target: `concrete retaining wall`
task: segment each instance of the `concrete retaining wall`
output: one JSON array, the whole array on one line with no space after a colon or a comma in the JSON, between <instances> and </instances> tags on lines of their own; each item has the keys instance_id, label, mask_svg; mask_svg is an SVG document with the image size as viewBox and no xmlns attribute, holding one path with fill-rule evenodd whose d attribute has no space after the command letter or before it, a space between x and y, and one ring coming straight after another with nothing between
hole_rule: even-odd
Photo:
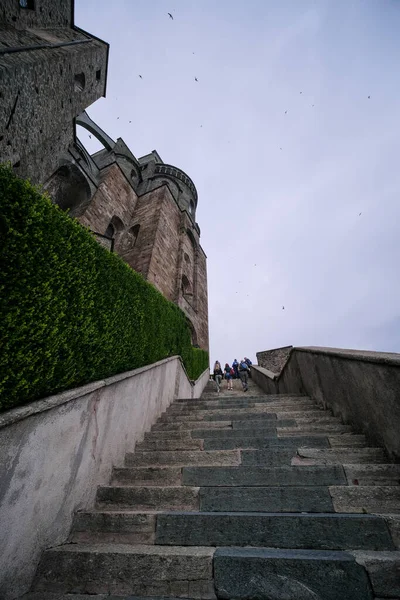
<instances>
[{"instance_id":1,"label":"concrete retaining wall","mask_svg":"<svg viewBox=\"0 0 400 600\"><path fill-rule=\"evenodd\" d=\"M326 408L330 408L336 416L340 416L344 423L352 425L355 431L365 434L370 442L384 447L392 460L400 460L400 354L369 352L328 348L293 348L289 358L280 375L275 374L261 367L254 367L252 371L254 381L268 393L292 393L307 394Z\"/></svg>"},{"instance_id":2,"label":"concrete retaining wall","mask_svg":"<svg viewBox=\"0 0 400 600\"><path fill-rule=\"evenodd\" d=\"M145 433L175 398L199 397L208 381L209 373L208 368L195 383L190 383L179 357L172 357L149 366L100 381L9 411L0 416L0 598L6 600L18 597L28 590L43 549L63 543L67 539L75 511L93 506L97 485L108 483L113 465L122 465L126 452L133 451L136 443L142 440Z\"/></svg>"}]
</instances>

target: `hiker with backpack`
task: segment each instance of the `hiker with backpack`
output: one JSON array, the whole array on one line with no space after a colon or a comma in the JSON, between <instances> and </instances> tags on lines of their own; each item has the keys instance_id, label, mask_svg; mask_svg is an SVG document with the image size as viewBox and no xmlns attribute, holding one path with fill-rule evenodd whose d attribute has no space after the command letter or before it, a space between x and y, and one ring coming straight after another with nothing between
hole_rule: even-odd
<instances>
[{"instance_id":1,"label":"hiker with backpack","mask_svg":"<svg viewBox=\"0 0 400 600\"><path fill-rule=\"evenodd\" d=\"M251 377L251 370L252 362L249 358L245 357L244 356L244 361L245 361L248 367L248 375L250 379Z\"/></svg>"},{"instance_id":2,"label":"hiker with backpack","mask_svg":"<svg viewBox=\"0 0 400 600\"><path fill-rule=\"evenodd\" d=\"M229 390L233 390L232 372L233 370L228 363L226 363L224 369L225 374L225 378L227 381L227 385L228 385L227 389Z\"/></svg>"},{"instance_id":3,"label":"hiker with backpack","mask_svg":"<svg viewBox=\"0 0 400 600\"><path fill-rule=\"evenodd\" d=\"M249 368L245 360L243 359L242 359L239 365L239 375L242 383L243 389L246 392L248 389L248 378Z\"/></svg>"},{"instance_id":4,"label":"hiker with backpack","mask_svg":"<svg viewBox=\"0 0 400 600\"><path fill-rule=\"evenodd\" d=\"M232 364L232 367L234 371L234 377L237 379L239 379L239 373L238 366L239 364L236 358L235 358Z\"/></svg>"}]
</instances>

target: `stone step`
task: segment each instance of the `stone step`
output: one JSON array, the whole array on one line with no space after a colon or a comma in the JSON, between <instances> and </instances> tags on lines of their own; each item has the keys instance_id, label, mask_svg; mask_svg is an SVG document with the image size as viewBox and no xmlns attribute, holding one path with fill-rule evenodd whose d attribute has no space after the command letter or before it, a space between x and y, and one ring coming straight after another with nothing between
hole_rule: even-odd
<instances>
[{"instance_id":1,"label":"stone step","mask_svg":"<svg viewBox=\"0 0 400 600\"><path fill-rule=\"evenodd\" d=\"M48 550L44 553L40 562L33 587L34 592L45 591L62 593L134 595L189 598L214 600L213 577L213 556L215 549L208 547L184 547L114 544L71 544Z\"/></svg>"},{"instance_id":2,"label":"stone step","mask_svg":"<svg viewBox=\"0 0 400 600\"><path fill-rule=\"evenodd\" d=\"M278 434L282 436L301 435L311 435L314 433L333 434L350 433L352 430L351 426L338 424L328 424L305 424L304 426L292 427L278 427L277 430Z\"/></svg>"},{"instance_id":3,"label":"stone step","mask_svg":"<svg viewBox=\"0 0 400 600\"><path fill-rule=\"evenodd\" d=\"M370 464L344 464L343 466L349 485L372 486L379 485L381 486L400 485L400 464L380 464L376 465Z\"/></svg>"},{"instance_id":4,"label":"stone step","mask_svg":"<svg viewBox=\"0 0 400 600\"><path fill-rule=\"evenodd\" d=\"M237 421L236 420L232 421L232 429L256 429L265 428L266 424L272 427L298 427L306 429L308 424L311 425L342 425L332 417L321 418L311 417L304 419L295 418L288 414L286 418L281 414L279 414L279 418L275 421L271 421L271 426L265 419L261 419Z\"/></svg>"},{"instance_id":5,"label":"stone step","mask_svg":"<svg viewBox=\"0 0 400 600\"><path fill-rule=\"evenodd\" d=\"M356 434L348 433L350 434L329 435L329 442L331 447L366 447L368 444L365 435L361 434Z\"/></svg>"},{"instance_id":6,"label":"stone step","mask_svg":"<svg viewBox=\"0 0 400 600\"><path fill-rule=\"evenodd\" d=\"M194 487L182 486L100 486L97 491L97 507L104 510L105 508L117 509L129 508L137 510L147 509L158 510L170 510L174 509L187 510L199 510L199 489Z\"/></svg>"},{"instance_id":7,"label":"stone step","mask_svg":"<svg viewBox=\"0 0 400 600\"><path fill-rule=\"evenodd\" d=\"M302 445L299 444L297 455L292 462L293 465L313 465L322 464L345 463L355 463L359 464L372 463L386 463L387 459L384 451L380 448L372 448L368 447L360 448L355 447L347 448L344 447L327 449L323 448L314 448L306 447L306 444Z\"/></svg>"},{"instance_id":8,"label":"stone step","mask_svg":"<svg viewBox=\"0 0 400 600\"><path fill-rule=\"evenodd\" d=\"M274 467L291 466L292 459L296 454L297 448L288 446L272 446L268 449L264 450L245 450L241 451L242 466L248 467L246 465L266 467Z\"/></svg>"},{"instance_id":9,"label":"stone step","mask_svg":"<svg viewBox=\"0 0 400 600\"><path fill-rule=\"evenodd\" d=\"M184 413L178 412L176 413L166 412L161 415L160 421L169 422L179 421L183 422L191 420L219 421L236 419L240 420L244 419L259 418L270 414L275 415L279 412L281 414L286 412L286 418L292 418L287 414L291 412L298 414L300 412L316 415L321 413L321 411L316 411L312 405L305 407L300 411L298 406L292 410L282 411L282 407L267 405L261 405L253 408L222 409L203 411L187 411Z\"/></svg>"},{"instance_id":10,"label":"stone step","mask_svg":"<svg viewBox=\"0 0 400 600\"><path fill-rule=\"evenodd\" d=\"M252 548L220 548L215 551L214 562L214 572L216 592L218 597L239 599L260 598L282 600L372 600L373 596L366 570L356 562L354 557L349 552L313 550L287 550Z\"/></svg>"},{"instance_id":11,"label":"stone step","mask_svg":"<svg viewBox=\"0 0 400 600\"><path fill-rule=\"evenodd\" d=\"M151 428L152 431L188 431L193 429L208 428L222 428L220 429L232 428L231 421L189 421L185 422L175 421L171 422L159 421Z\"/></svg>"},{"instance_id":12,"label":"stone step","mask_svg":"<svg viewBox=\"0 0 400 600\"><path fill-rule=\"evenodd\" d=\"M238 450L231 450L225 451L158 451L127 453L125 460L126 466L214 466L238 466L240 463L240 454Z\"/></svg>"},{"instance_id":13,"label":"stone step","mask_svg":"<svg viewBox=\"0 0 400 600\"><path fill-rule=\"evenodd\" d=\"M182 481L184 486L206 487L229 486L254 487L264 486L314 486L347 485L347 480L342 465L333 465L329 467L277 467L273 468L263 467L188 467L183 468Z\"/></svg>"},{"instance_id":14,"label":"stone step","mask_svg":"<svg viewBox=\"0 0 400 600\"><path fill-rule=\"evenodd\" d=\"M385 550L394 550L395 548L384 519L373 515L322 514L230 513L176 512L156 515L155 544L215 546L246 546L295 549L341 550L346 549ZM126 530L131 530L131 520L127 518Z\"/></svg>"},{"instance_id":15,"label":"stone step","mask_svg":"<svg viewBox=\"0 0 400 600\"><path fill-rule=\"evenodd\" d=\"M357 563L365 568L368 573L374 594L381 597L395 599L400 597L400 552L370 551L359 550L352 553L355 557Z\"/></svg>"},{"instance_id":16,"label":"stone step","mask_svg":"<svg viewBox=\"0 0 400 600\"><path fill-rule=\"evenodd\" d=\"M279 406L283 407L287 406L294 407L311 406L315 409L316 405L312 400L305 398L295 401L293 399L281 400L281 401L274 399L275 400L259 398L249 399L251 398L246 398L243 400L231 400L209 401L201 403L181 404L172 403L167 409L167 412L204 411L226 409L249 408L253 408L256 406L262 407L273 406Z\"/></svg>"},{"instance_id":17,"label":"stone step","mask_svg":"<svg viewBox=\"0 0 400 600\"><path fill-rule=\"evenodd\" d=\"M245 437L277 437L276 427L262 427L264 428L248 429L243 430L241 429L228 429L224 430L212 429L204 429L194 430L191 432L192 438L201 440L216 439L220 440L233 439L239 439Z\"/></svg>"},{"instance_id":18,"label":"stone step","mask_svg":"<svg viewBox=\"0 0 400 600\"><path fill-rule=\"evenodd\" d=\"M208 487L200 488L200 510L207 512L322 512L335 512L328 487L315 486L295 487L272 487ZM341 512L351 512L346 510Z\"/></svg>"},{"instance_id":19,"label":"stone step","mask_svg":"<svg viewBox=\"0 0 400 600\"><path fill-rule=\"evenodd\" d=\"M121 511L109 511L89 511L76 513L69 539L70 543L117 543L140 544L153 544L155 539L156 520L157 516L156 513L145 512Z\"/></svg>"},{"instance_id":20,"label":"stone step","mask_svg":"<svg viewBox=\"0 0 400 600\"><path fill-rule=\"evenodd\" d=\"M400 486L334 486L329 488L333 503L336 512L353 513L359 513L400 514Z\"/></svg>"},{"instance_id":21,"label":"stone step","mask_svg":"<svg viewBox=\"0 0 400 600\"><path fill-rule=\"evenodd\" d=\"M148 441L166 439L171 439L185 441L185 440L189 441L193 439L191 434L191 430L183 431L177 431L166 429L168 430L154 430L145 433L144 438L145 441L150 440Z\"/></svg>"},{"instance_id":22,"label":"stone step","mask_svg":"<svg viewBox=\"0 0 400 600\"><path fill-rule=\"evenodd\" d=\"M206 402L213 401L217 403L221 400L226 401L247 400L267 401L265 402L278 401L288 399L293 401L297 399L298 400L310 399L309 396L296 394L264 394L254 395L251 391L249 396L244 394L227 398L221 398L221 395L211 397L204 391L201 398L187 399L182 398L174 400L174 404L186 404L191 406Z\"/></svg>"},{"instance_id":23,"label":"stone step","mask_svg":"<svg viewBox=\"0 0 400 600\"><path fill-rule=\"evenodd\" d=\"M172 486L181 485L182 475L182 467L121 467L119 468L114 468L111 481L111 485L144 485L149 486L153 485L157 486L164 485Z\"/></svg>"},{"instance_id":24,"label":"stone step","mask_svg":"<svg viewBox=\"0 0 400 600\"><path fill-rule=\"evenodd\" d=\"M144 441L139 443L135 445L135 450L140 451L155 451L160 450L164 451L185 450L199 450L203 449L203 443L201 439L186 439L182 440L176 439L163 439L159 440L155 439L153 440L147 439Z\"/></svg>"},{"instance_id":25,"label":"stone step","mask_svg":"<svg viewBox=\"0 0 400 600\"><path fill-rule=\"evenodd\" d=\"M182 600L182 598L172 597L167 598L159 596L133 596L130 594L127 598L126 594L121 595L97 594L96 595L90 594L77 594L42 592L25 594L20 600ZM184 600L192 600L187 598ZM216 600L215 596L213 600Z\"/></svg>"},{"instance_id":26,"label":"stone step","mask_svg":"<svg viewBox=\"0 0 400 600\"><path fill-rule=\"evenodd\" d=\"M236 437L229 439L216 439L208 438L204 439L204 450L209 451L213 450L244 449L262 449L280 445L281 446L300 446L307 443L311 436L306 434L303 439L303 442L301 434L297 437L292 436L288 437L274 437L270 433L268 437ZM327 439L326 442L328 446Z\"/></svg>"}]
</instances>

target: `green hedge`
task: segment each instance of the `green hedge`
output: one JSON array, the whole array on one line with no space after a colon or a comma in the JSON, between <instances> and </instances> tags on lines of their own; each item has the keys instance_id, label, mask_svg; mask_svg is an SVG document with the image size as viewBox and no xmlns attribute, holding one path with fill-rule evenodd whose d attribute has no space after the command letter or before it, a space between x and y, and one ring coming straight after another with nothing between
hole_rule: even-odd
<instances>
[{"instance_id":1,"label":"green hedge","mask_svg":"<svg viewBox=\"0 0 400 600\"><path fill-rule=\"evenodd\" d=\"M0 307L1 323L0 346L0 411L54 393L152 363L169 356L181 355L190 378L195 379L208 367L208 353L191 346L190 330L184 313L118 257L101 247L87 229L64 213L30 183L16 177L8 166L0 166Z\"/></svg>"}]
</instances>

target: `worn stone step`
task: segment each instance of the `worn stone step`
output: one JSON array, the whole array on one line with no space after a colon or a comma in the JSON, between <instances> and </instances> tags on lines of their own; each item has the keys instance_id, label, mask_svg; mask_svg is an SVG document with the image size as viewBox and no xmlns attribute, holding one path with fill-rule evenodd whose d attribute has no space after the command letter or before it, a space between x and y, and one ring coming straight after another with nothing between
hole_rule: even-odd
<instances>
[{"instance_id":1,"label":"worn stone step","mask_svg":"<svg viewBox=\"0 0 400 600\"><path fill-rule=\"evenodd\" d=\"M280 436L305 435L311 435L315 433L330 434L336 434L347 433L352 431L351 427L347 425L333 424L321 423L323 424L305 424L302 426L300 425L296 427L277 427L277 431Z\"/></svg>"},{"instance_id":2,"label":"worn stone step","mask_svg":"<svg viewBox=\"0 0 400 600\"><path fill-rule=\"evenodd\" d=\"M278 445L283 446L298 446L309 442L302 441L301 436L297 437L292 436L288 437L274 437L270 433L268 437L244 437L234 437L231 439L218 439L208 438L204 439L204 449L208 451L212 450L245 449L263 449ZM311 436L306 435L302 440L309 440ZM326 446L328 442L326 438Z\"/></svg>"},{"instance_id":3,"label":"worn stone step","mask_svg":"<svg viewBox=\"0 0 400 600\"><path fill-rule=\"evenodd\" d=\"M206 429L192 430L191 434L192 438L204 440L205 439L236 439L246 437L258 437L265 436L269 437L277 435L276 427L264 423L263 427L252 429L228 429L224 430L212 429Z\"/></svg>"},{"instance_id":4,"label":"worn stone step","mask_svg":"<svg viewBox=\"0 0 400 600\"><path fill-rule=\"evenodd\" d=\"M229 450L227 451L165 451L143 452L128 453L125 458L126 466L186 466L238 466L240 463L240 454L238 450Z\"/></svg>"},{"instance_id":5,"label":"worn stone step","mask_svg":"<svg viewBox=\"0 0 400 600\"><path fill-rule=\"evenodd\" d=\"M181 484L182 474L182 467L121 467L119 468L114 468L111 481L111 485L157 485L155 486L166 485L173 486Z\"/></svg>"},{"instance_id":6,"label":"worn stone step","mask_svg":"<svg viewBox=\"0 0 400 600\"><path fill-rule=\"evenodd\" d=\"M226 400L222 399L218 401L208 401L195 403L181 404L183 403L176 404L175 402L167 408L167 412L201 411L227 409L246 408L252 408L256 406L295 406L313 406L315 409L315 405L309 398L303 398L298 401L291 399L282 400L258 398L246 398L241 400Z\"/></svg>"},{"instance_id":7,"label":"worn stone step","mask_svg":"<svg viewBox=\"0 0 400 600\"><path fill-rule=\"evenodd\" d=\"M347 463L355 463L359 464L370 463L386 463L387 459L383 450L379 448L368 448L370 447L358 448L354 447L348 448L343 447L327 449L315 448L307 447L308 443L300 445L297 451L297 455L293 460L293 464L315 465L320 464Z\"/></svg>"},{"instance_id":8,"label":"worn stone step","mask_svg":"<svg viewBox=\"0 0 400 600\"><path fill-rule=\"evenodd\" d=\"M139 443L135 445L135 450L140 451L155 451L160 450L164 451L183 450L200 450L204 447L201 439L186 439L182 440L176 439L163 439L159 440L155 439L151 440L147 439L144 441Z\"/></svg>"},{"instance_id":9,"label":"worn stone step","mask_svg":"<svg viewBox=\"0 0 400 600\"><path fill-rule=\"evenodd\" d=\"M187 421L183 422L179 421L173 422L158 421L157 423L152 426L151 431L188 431L193 429L208 428L222 428L220 429L232 428L231 421Z\"/></svg>"},{"instance_id":10,"label":"worn stone step","mask_svg":"<svg viewBox=\"0 0 400 600\"><path fill-rule=\"evenodd\" d=\"M232 420L232 429L252 429L263 428L266 422L265 415L262 415L255 418L239 420ZM297 426L297 420L296 413L277 413L276 426Z\"/></svg>"},{"instance_id":11,"label":"worn stone step","mask_svg":"<svg viewBox=\"0 0 400 600\"><path fill-rule=\"evenodd\" d=\"M361 434L354 434L349 434L329 435L329 441L331 447L344 447L348 448L353 447L364 447L368 446L367 441L365 435Z\"/></svg>"},{"instance_id":12,"label":"worn stone step","mask_svg":"<svg viewBox=\"0 0 400 600\"><path fill-rule=\"evenodd\" d=\"M214 562L214 571L216 592L218 597L239 599L260 598L279 600L374 600L366 570L356 562L354 556L347 552L337 551L263 549L259 548L220 548L215 551Z\"/></svg>"},{"instance_id":13,"label":"worn stone step","mask_svg":"<svg viewBox=\"0 0 400 600\"><path fill-rule=\"evenodd\" d=\"M297 450L295 446L272 446L268 449L264 450L245 450L241 451L242 466L253 465L251 466L274 467L291 466L291 460L295 455Z\"/></svg>"},{"instance_id":14,"label":"worn stone step","mask_svg":"<svg viewBox=\"0 0 400 600\"><path fill-rule=\"evenodd\" d=\"M387 513L400 514L400 486L334 486L329 488L333 503L336 512L353 513Z\"/></svg>"},{"instance_id":15,"label":"worn stone step","mask_svg":"<svg viewBox=\"0 0 400 600\"><path fill-rule=\"evenodd\" d=\"M78 513L75 515L69 541L73 543L107 543L154 544L156 523L156 513L117 511L87 511Z\"/></svg>"},{"instance_id":16,"label":"worn stone step","mask_svg":"<svg viewBox=\"0 0 400 600\"><path fill-rule=\"evenodd\" d=\"M327 512L334 512L333 506L328 487L311 486L301 487L274 487L208 487L200 488L200 510L208 512Z\"/></svg>"},{"instance_id":17,"label":"worn stone step","mask_svg":"<svg viewBox=\"0 0 400 600\"><path fill-rule=\"evenodd\" d=\"M182 481L183 485L200 487L233 486L251 487L262 486L312 486L347 485L347 480L343 469L339 464L330 466L316 467L273 467L275 468L243 466L237 467L183 467Z\"/></svg>"},{"instance_id":18,"label":"worn stone step","mask_svg":"<svg viewBox=\"0 0 400 600\"><path fill-rule=\"evenodd\" d=\"M152 596L204 599L214 599L212 562L215 549L208 547L187 547L111 544L71 544L48 550L44 553L38 568L32 591L43 591L82 594L116 594Z\"/></svg>"},{"instance_id":19,"label":"worn stone step","mask_svg":"<svg viewBox=\"0 0 400 600\"><path fill-rule=\"evenodd\" d=\"M244 394L228 398L222 398L223 401L249 400L253 401L253 400L269 402L274 401L280 401L288 399L293 401L297 399L299 400L310 399L308 396L296 394L264 394L254 395L251 391L249 396ZM203 392L201 398L189 399L175 399L173 404L182 404L195 405L211 401L218 403L221 399L220 395L216 398L214 395L212 398L208 396L207 392Z\"/></svg>"},{"instance_id":20,"label":"worn stone step","mask_svg":"<svg viewBox=\"0 0 400 600\"><path fill-rule=\"evenodd\" d=\"M100 486L97 491L97 506L99 509L112 508L129 508L137 510L143 509L166 510L174 509L189 510L198 510L199 506L199 489L194 487L185 486Z\"/></svg>"},{"instance_id":21,"label":"worn stone step","mask_svg":"<svg viewBox=\"0 0 400 600\"><path fill-rule=\"evenodd\" d=\"M336 550L348 549L383 550L395 550L394 545L384 519L373 515L354 515L325 513L319 514L243 513L225 512L221 513L183 512L157 514L155 541L158 544L214 546L263 546L271 548ZM128 519L127 528L131 525Z\"/></svg>"},{"instance_id":22,"label":"worn stone step","mask_svg":"<svg viewBox=\"0 0 400 600\"><path fill-rule=\"evenodd\" d=\"M160 422L182 422L194 420L203 421L215 421L251 419L256 419L271 414L276 415L278 411L282 414L282 408L280 412L279 407L270 405L260 405L253 408L223 409L203 411L188 411L184 413L163 413L160 418ZM314 407L310 406L304 408L303 412L310 412L315 413ZM286 410L286 418L291 418L288 414L291 410ZM291 411L298 413L300 408L296 406L296 411Z\"/></svg>"},{"instance_id":23,"label":"worn stone step","mask_svg":"<svg viewBox=\"0 0 400 600\"><path fill-rule=\"evenodd\" d=\"M365 568L368 574L373 589L373 593L382 597L394 599L400 597L400 552L376 551L361 551L351 552L355 557L357 563Z\"/></svg>"},{"instance_id":24,"label":"worn stone step","mask_svg":"<svg viewBox=\"0 0 400 600\"><path fill-rule=\"evenodd\" d=\"M176 430L177 431L166 429L168 430L155 430L145 433L144 438L145 442L146 440L153 441L151 440L171 439L184 441L187 440L189 441L193 439L191 434L191 430L182 431Z\"/></svg>"},{"instance_id":25,"label":"worn stone step","mask_svg":"<svg viewBox=\"0 0 400 600\"><path fill-rule=\"evenodd\" d=\"M378 485L383 486L400 485L400 464L380 464L376 465L372 464L345 464L343 466L349 485L373 486Z\"/></svg>"}]
</instances>

